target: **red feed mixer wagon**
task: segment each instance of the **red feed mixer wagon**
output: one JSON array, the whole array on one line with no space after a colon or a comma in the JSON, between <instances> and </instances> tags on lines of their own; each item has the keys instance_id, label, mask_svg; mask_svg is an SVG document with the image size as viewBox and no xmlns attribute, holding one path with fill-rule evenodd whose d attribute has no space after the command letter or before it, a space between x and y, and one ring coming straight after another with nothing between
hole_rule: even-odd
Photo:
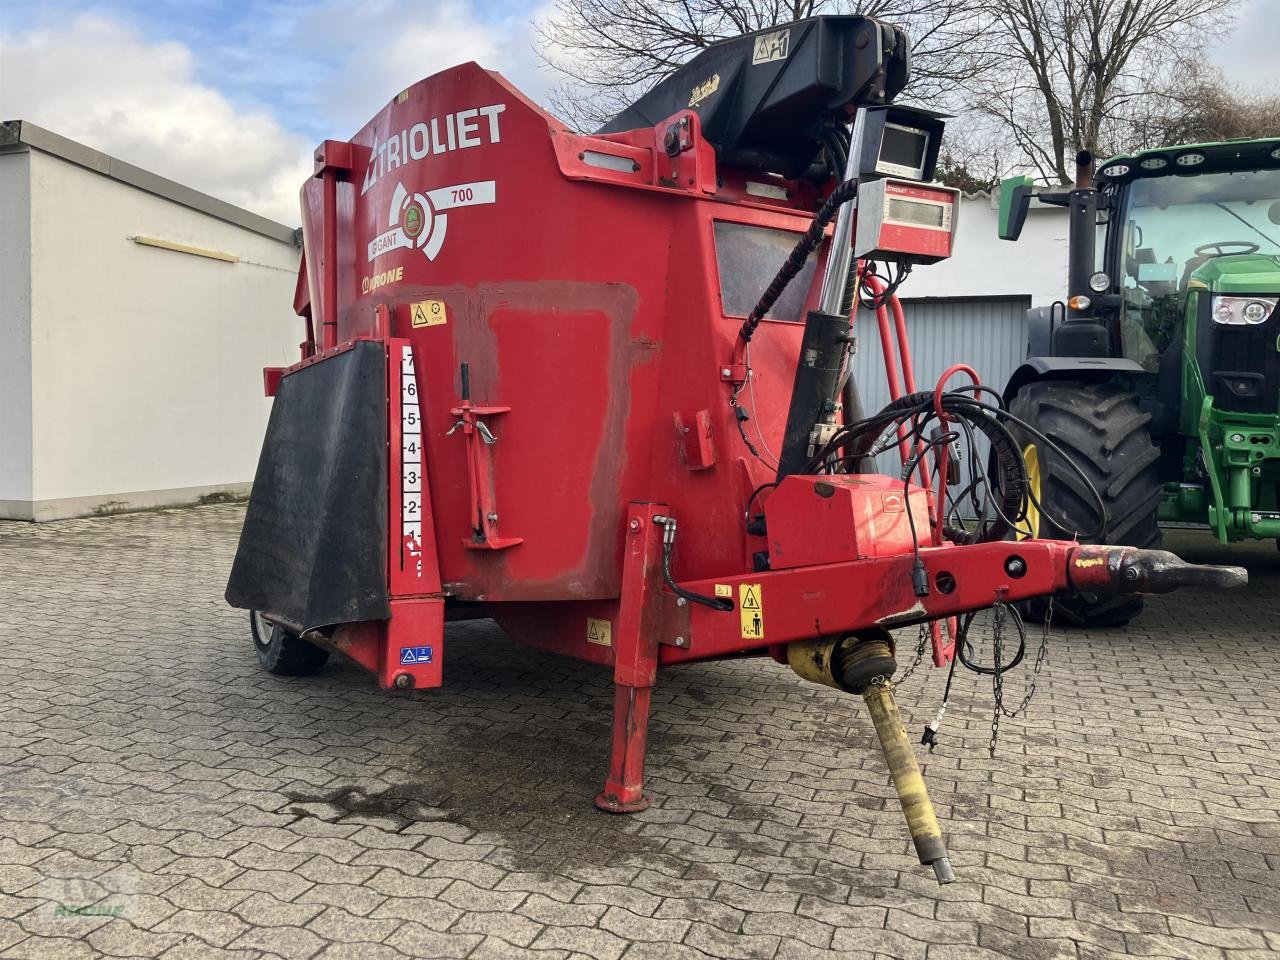
<instances>
[{"instance_id":1,"label":"red feed mixer wagon","mask_svg":"<svg viewBox=\"0 0 1280 960\"><path fill-rule=\"evenodd\" d=\"M492 616L514 640L612 668L616 689L610 767L596 805L614 813L644 809L643 767L651 692L660 667L708 659L765 655L866 700L920 857L944 883L953 878L942 837L892 696L893 627L934 623L934 663L945 664L953 651L937 623L997 604L1076 590L1138 592L1243 582L1240 569L1193 567L1164 552L1012 537L1026 500L1025 467L998 403L973 382L916 391L895 290L910 266L950 256L957 210L955 191L929 184L944 124L939 116L891 104L907 79L908 43L901 31L864 16L816 18L712 45L592 136L577 134L516 91L499 75L469 62L407 88L349 141L324 141L302 193L304 252L295 305L307 325L300 363L264 372L274 404L226 599L250 612L260 659L273 673L309 673L337 650L373 672L385 688L441 686L447 619ZM871 302L889 344L896 331L903 364L886 363L894 402L866 416L849 373L854 303ZM967 530L948 522L959 497L953 448L981 433L994 453L992 476L968 483L968 497L985 481L988 519ZM897 477L872 474L871 455L898 448L905 466Z\"/></svg>"}]
</instances>

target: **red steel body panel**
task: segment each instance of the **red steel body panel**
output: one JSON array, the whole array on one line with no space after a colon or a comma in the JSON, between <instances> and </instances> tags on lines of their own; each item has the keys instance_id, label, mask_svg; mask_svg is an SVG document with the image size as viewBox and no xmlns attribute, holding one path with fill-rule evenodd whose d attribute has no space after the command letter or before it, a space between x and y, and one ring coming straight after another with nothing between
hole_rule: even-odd
<instances>
[{"instance_id":1,"label":"red steel body panel","mask_svg":"<svg viewBox=\"0 0 1280 960\"><path fill-rule=\"evenodd\" d=\"M709 199L706 169L715 159L704 141L674 161L664 155L628 175L585 165L577 157L591 147L639 156L637 148L572 134L493 74L468 63L411 86L352 139L356 169L337 185L337 342L373 334L376 307L389 305L392 335L412 343L417 359L441 576L450 597L491 601L606 599L621 595L621 523L630 500L662 500L682 519L679 571L692 577L742 567L744 551L740 519L745 497L771 470L746 456L727 402L731 387L717 373L734 355L739 317L721 310L713 231L716 218L801 232L811 214L766 203ZM473 403L511 408L488 427L499 440L489 448L492 490L504 534L524 541L503 551L471 551L469 446L460 431L448 437L460 402L460 364L469 363ZM768 321L753 343L754 391L759 401L752 423L777 450L801 331L800 323ZM324 180L313 180L304 192L306 242L324 238ZM718 451L713 465L699 448L693 462L674 425L677 416L701 417L701 445ZM445 323L414 327L413 304L442 303ZM662 166L688 169L687 190L657 185Z\"/></svg>"}]
</instances>

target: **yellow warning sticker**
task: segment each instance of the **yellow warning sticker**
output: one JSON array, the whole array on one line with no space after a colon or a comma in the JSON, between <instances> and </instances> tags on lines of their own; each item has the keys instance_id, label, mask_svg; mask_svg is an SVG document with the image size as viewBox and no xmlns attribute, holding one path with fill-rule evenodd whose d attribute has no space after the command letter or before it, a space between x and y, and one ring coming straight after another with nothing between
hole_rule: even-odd
<instances>
[{"instance_id":1,"label":"yellow warning sticker","mask_svg":"<svg viewBox=\"0 0 1280 960\"><path fill-rule=\"evenodd\" d=\"M728 584L714 584L714 595L718 598L732 598L732 587Z\"/></svg>"},{"instance_id":2,"label":"yellow warning sticker","mask_svg":"<svg viewBox=\"0 0 1280 960\"><path fill-rule=\"evenodd\" d=\"M764 627L761 584L739 584L739 604L741 635L743 639L754 640L764 639Z\"/></svg>"},{"instance_id":3,"label":"yellow warning sticker","mask_svg":"<svg viewBox=\"0 0 1280 960\"><path fill-rule=\"evenodd\" d=\"M605 646L611 646L611 621L604 619L587 617L587 642Z\"/></svg>"},{"instance_id":4,"label":"yellow warning sticker","mask_svg":"<svg viewBox=\"0 0 1280 960\"><path fill-rule=\"evenodd\" d=\"M443 324L447 323L447 317L444 302L435 300L428 300L410 304L411 322L414 328Z\"/></svg>"}]
</instances>

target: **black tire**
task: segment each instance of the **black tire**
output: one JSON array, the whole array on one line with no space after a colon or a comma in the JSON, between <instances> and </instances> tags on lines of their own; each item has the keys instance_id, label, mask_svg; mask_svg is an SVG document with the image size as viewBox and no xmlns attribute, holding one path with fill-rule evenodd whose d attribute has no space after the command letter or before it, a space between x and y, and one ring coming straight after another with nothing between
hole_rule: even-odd
<instances>
[{"instance_id":1,"label":"black tire","mask_svg":"<svg viewBox=\"0 0 1280 960\"><path fill-rule=\"evenodd\" d=\"M1101 529L1101 535L1080 537L1081 541L1152 548L1159 546L1161 537L1157 522L1161 491L1156 466L1159 454L1149 435L1150 415L1141 411L1136 394L1113 382L1083 383L1044 381L1023 386L1010 405L1010 412L1049 438L1082 470L1105 503L1106 517L1099 517L1097 501L1060 455L1015 427L1013 431L1024 451L1031 446L1039 462L1041 511L1037 533L1040 538L1068 540ZM1116 627L1125 625L1142 611L1142 597L1083 593L1053 600L1053 621L1084 627ZM1049 606L1047 599L1026 602L1022 611L1025 618L1043 622Z\"/></svg>"},{"instance_id":2,"label":"black tire","mask_svg":"<svg viewBox=\"0 0 1280 960\"><path fill-rule=\"evenodd\" d=\"M253 643L260 665L269 673L279 676L307 676L315 673L323 667L330 655L328 651L285 630L281 627L262 620L255 611L250 611L250 620Z\"/></svg>"}]
</instances>

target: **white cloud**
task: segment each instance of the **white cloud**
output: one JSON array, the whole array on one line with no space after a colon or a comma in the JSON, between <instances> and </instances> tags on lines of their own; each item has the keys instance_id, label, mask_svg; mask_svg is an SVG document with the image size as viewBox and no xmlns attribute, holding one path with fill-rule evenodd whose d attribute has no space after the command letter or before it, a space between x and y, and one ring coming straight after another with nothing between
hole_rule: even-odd
<instances>
[{"instance_id":1,"label":"white cloud","mask_svg":"<svg viewBox=\"0 0 1280 960\"><path fill-rule=\"evenodd\" d=\"M535 0L526 12L499 15L480 0L322 0L318 5L277 8L274 18L248 7L238 51L253 68L225 55L226 36L184 37L189 43L152 39L163 24L151 21L146 34L126 14L86 13L68 21L44 20L18 32L0 32L0 119L25 119L148 170L293 226L298 220L298 191L311 171L311 150L321 139L349 137L405 87L448 68L472 60L502 75L538 103L557 79L536 54L533 22L550 18L554 0ZM272 104L277 115L241 103L246 99Z\"/></svg>"},{"instance_id":2,"label":"white cloud","mask_svg":"<svg viewBox=\"0 0 1280 960\"><path fill-rule=\"evenodd\" d=\"M329 112L328 122L340 125L329 136L348 136L385 106L399 91L424 78L461 63L474 60L487 69L496 70L532 99L540 102L553 80L533 49L537 38L530 23L549 13L549 7L532 7L528 12L489 20L477 16L475 3L464 0L440 0L426 5L417 0L367 0L329 4L313 11L300 22L296 33L299 44L312 50L316 59L338 63L337 69L320 83L320 106ZM342 29L335 32L333 24L342 23Z\"/></svg>"},{"instance_id":3,"label":"white cloud","mask_svg":"<svg viewBox=\"0 0 1280 960\"><path fill-rule=\"evenodd\" d=\"M141 167L292 226L298 222L298 189L310 171L310 144L265 113L240 110L220 92L195 80L195 57L189 48L177 42L150 42L128 25L97 15L81 15L62 28L35 29L18 35L0 36L0 118L27 120Z\"/></svg>"}]
</instances>

